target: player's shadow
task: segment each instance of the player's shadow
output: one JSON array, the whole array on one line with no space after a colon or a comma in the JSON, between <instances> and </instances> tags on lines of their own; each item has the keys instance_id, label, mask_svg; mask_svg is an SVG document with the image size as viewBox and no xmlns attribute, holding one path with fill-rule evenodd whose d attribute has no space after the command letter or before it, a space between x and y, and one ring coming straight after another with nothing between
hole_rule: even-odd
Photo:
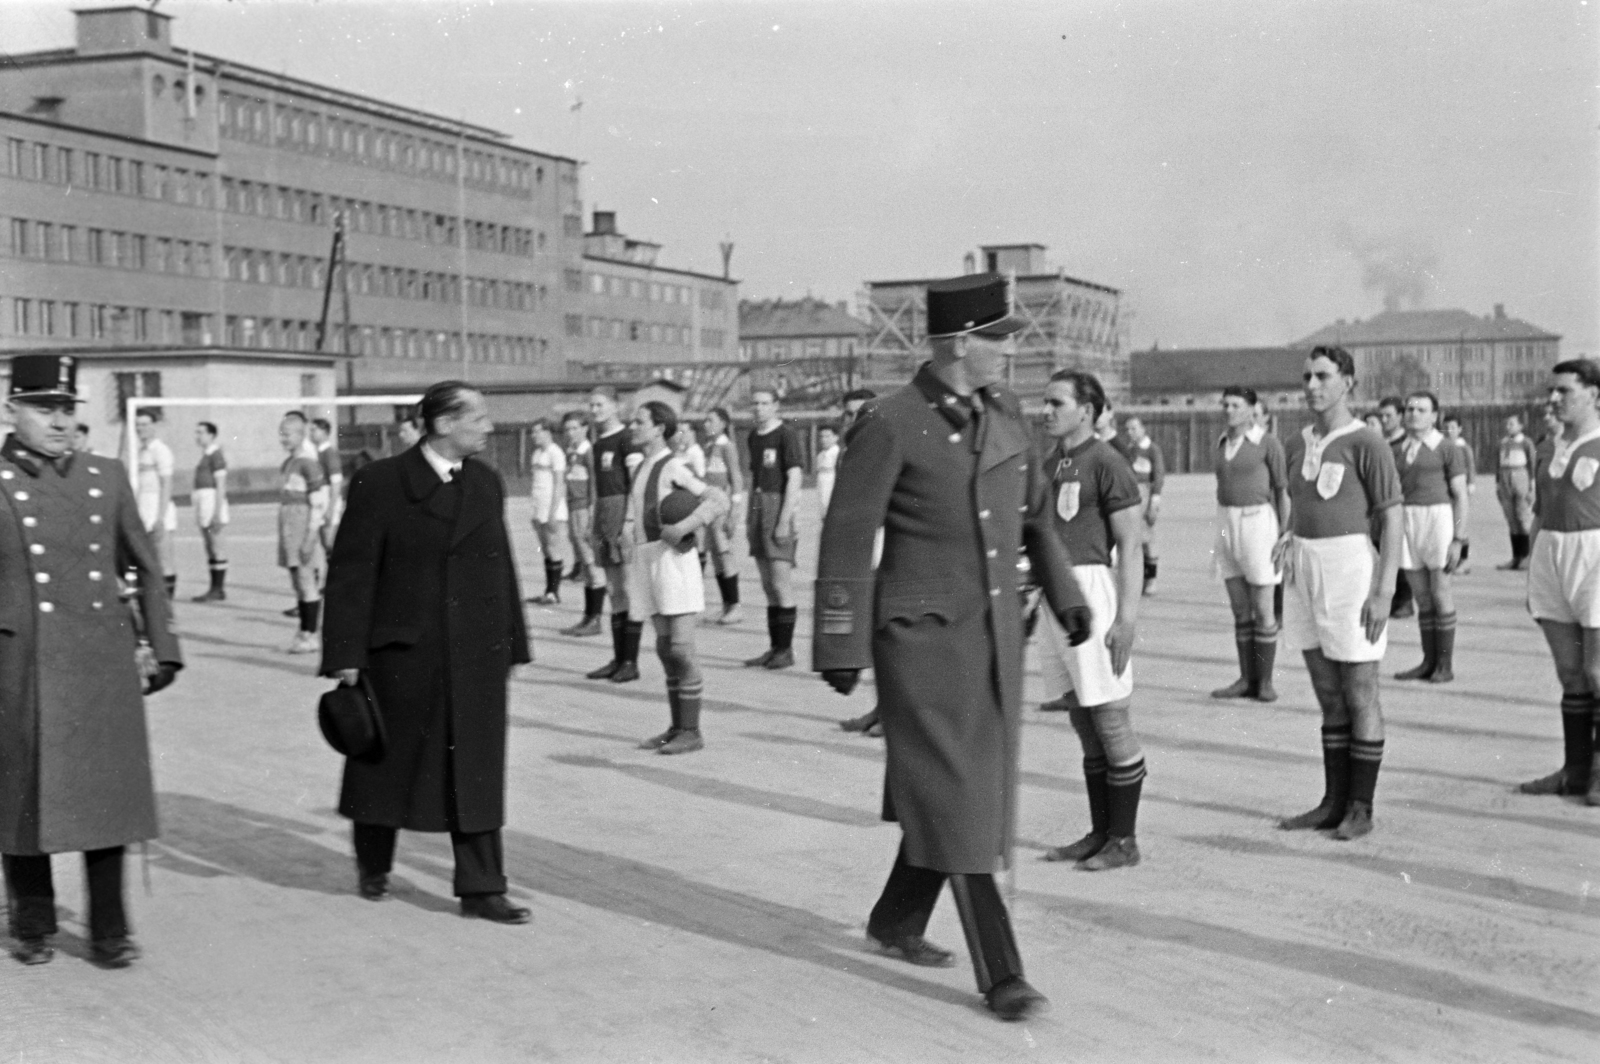
<instances>
[{"instance_id":1,"label":"player's shadow","mask_svg":"<svg viewBox=\"0 0 1600 1064\"><path fill-rule=\"evenodd\" d=\"M1481 983L1442 969L1411 964L1403 960L1301 940L1292 940L1153 911L1135 904L1123 905L1077 897L1068 898L1024 890L1021 898L1070 923L1086 923L1128 939L1139 939L1307 975L1315 979L1362 987L1381 995L1398 996L1441 1008L1460 1010L1537 1027L1561 1027L1600 1036L1600 1015Z\"/></svg>"},{"instance_id":2,"label":"player's shadow","mask_svg":"<svg viewBox=\"0 0 1600 1064\"><path fill-rule=\"evenodd\" d=\"M1483 900L1504 902L1595 919L1600 918L1600 907L1588 904L1584 897L1519 882L1508 876L1486 876L1463 870L1363 853L1344 848L1328 852L1297 848L1267 840L1228 835L1182 836L1184 841L1231 853L1258 857L1300 859L1324 862L1343 868L1360 868L1394 881L1458 893Z\"/></svg>"},{"instance_id":3,"label":"player's shadow","mask_svg":"<svg viewBox=\"0 0 1600 1064\"><path fill-rule=\"evenodd\" d=\"M701 798L852 827L875 827L881 823L880 818L871 812L807 797L713 779L658 765L618 762L599 757L579 755L551 755L550 761L573 767L611 770L644 782Z\"/></svg>"},{"instance_id":4,"label":"player's shadow","mask_svg":"<svg viewBox=\"0 0 1600 1064\"><path fill-rule=\"evenodd\" d=\"M807 963L941 1002L979 1008L976 994L914 976L902 962L864 960L864 938L854 927L805 910L686 877L670 869L568 844L509 828L503 831L507 876L519 887L611 912L632 922L645 921L721 942Z\"/></svg>"},{"instance_id":5,"label":"player's shadow","mask_svg":"<svg viewBox=\"0 0 1600 1064\"><path fill-rule=\"evenodd\" d=\"M348 839L317 824L287 818L195 795L163 791L158 800L162 834L152 845L152 866L179 874L202 878L241 876L277 887L337 896L353 896L356 876ZM394 891L395 898L429 911L454 911L455 906L449 901L408 886Z\"/></svg>"}]
</instances>

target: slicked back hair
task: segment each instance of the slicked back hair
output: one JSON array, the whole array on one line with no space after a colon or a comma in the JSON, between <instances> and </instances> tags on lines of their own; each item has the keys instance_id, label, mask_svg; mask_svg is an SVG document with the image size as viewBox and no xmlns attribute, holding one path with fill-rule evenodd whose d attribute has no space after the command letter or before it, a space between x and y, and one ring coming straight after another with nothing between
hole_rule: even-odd
<instances>
[{"instance_id":1,"label":"slicked back hair","mask_svg":"<svg viewBox=\"0 0 1600 1064\"><path fill-rule=\"evenodd\" d=\"M1437 416L1441 411L1440 405L1437 395L1429 390L1417 390L1408 394L1406 398L1407 402L1415 398L1427 398L1431 404L1432 410Z\"/></svg>"},{"instance_id":2,"label":"slicked back hair","mask_svg":"<svg viewBox=\"0 0 1600 1064\"><path fill-rule=\"evenodd\" d=\"M657 400L653 400L642 404L642 409L648 412L653 424L663 428L663 438L669 440L676 434L678 423L677 415L671 406L664 402Z\"/></svg>"},{"instance_id":3,"label":"slicked back hair","mask_svg":"<svg viewBox=\"0 0 1600 1064\"><path fill-rule=\"evenodd\" d=\"M213 438L219 435L219 431L215 423L208 421L199 421L196 426L200 428ZM80 424L78 428L86 434L88 433L88 426Z\"/></svg>"},{"instance_id":4,"label":"slicked back hair","mask_svg":"<svg viewBox=\"0 0 1600 1064\"><path fill-rule=\"evenodd\" d=\"M1398 414L1404 414L1404 400L1399 396L1392 395L1383 397L1378 404L1378 408L1380 411L1385 408L1393 409Z\"/></svg>"},{"instance_id":5,"label":"slicked back hair","mask_svg":"<svg viewBox=\"0 0 1600 1064\"><path fill-rule=\"evenodd\" d=\"M332 433L332 424L327 418L317 417L310 422L312 426L323 432Z\"/></svg>"},{"instance_id":6,"label":"slicked back hair","mask_svg":"<svg viewBox=\"0 0 1600 1064\"><path fill-rule=\"evenodd\" d=\"M1593 360L1585 358L1579 358L1562 361L1554 366L1551 371L1552 375L1559 374L1570 374L1576 376L1584 386L1600 389L1600 364Z\"/></svg>"},{"instance_id":7,"label":"slicked back hair","mask_svg":"<svg viewBox=\"0 0 1600 1064\"><path fill-rule=\"evenodd\" d=\"M1308 355L1308 359L1325 358L1335 363L1341 374L1354 380L1356 376L1354 359L1350 352L1341 347L1332 345L1319 345L1312 348Z\"/></svg>"},{"instance_id":8,"label":"slicked back hair","mask_svg":"<svg viewBox=\"0 0 1600 1064\"><path fill-rule=\"evenodd\" d=\"M1250 407L1255 407L1258 401L1257 394L1255 390L1247 386L1234 384L1224 388L1222 395L1224 399L1231 396L1241 398Z\"/></svg>"},{"instance_id":9,"label":"slicked back hair","mask_svg":"<svg viewBox=\"0 0 1600 1064\"><path fill-rule=\"evenodd\" d=\"M426 435L436 435L436 418L457 414L467 406L467 395L476 391L469 384L458 380L449 380L439 382L429 387L419 403L419 414Z\"/></svg>"},{"instance_id":10,"label":"slicked back hair","mask_svg":"<svg viewBox=\"0 0 1600 1064\"><path fill-rule=\"evenodd\" d=\"M1094 419L1097 424L1105 409L1109 408L1103 388L1097 377L1090 373L1076 370L1059 370L1052 374L1048 381L1071 383L1075 397L1080 404L1087 402L1091 404L1094 410Z\"/></svg>"}]
</instances>

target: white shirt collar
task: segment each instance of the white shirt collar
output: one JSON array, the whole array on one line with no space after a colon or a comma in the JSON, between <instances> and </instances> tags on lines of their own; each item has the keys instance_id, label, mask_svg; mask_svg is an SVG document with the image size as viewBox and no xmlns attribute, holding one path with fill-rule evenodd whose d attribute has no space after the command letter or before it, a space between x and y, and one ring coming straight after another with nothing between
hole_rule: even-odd
<instances>
[{"instance_id":1,"label":"white shirt collar","mask_svg":"<svg viewBox=\"0 0 1600 1064\"><path fill-rule=\"evenodd\" d=\"M1404 445L1404 455L1408 464L1414 461L1421 448L1425 446L1431 451L1436 450L1439 445L1445 438L1442 432L1435 428L1430 430L1421 437L1414 437L1408 436Z\"/></svg>"},{"instance_id":2,"label":"white shirt collar","mask_svg":"<svg viewBox=\"0 0 1600 1064\"><path fill-rule=\"evenodd\" d=\"M1558 480L1564 473L1571 456L1577 448L1590 441L1600 438L1600 428L1596 428L1569 442L1562 436L1556 438L1548 470L1549 476Z\"/></svg>"},{"instance_id":3,"label":"white shirt collar","mask_svg":"<svg viewBox=\"0 0 1600 1064\"><path fill-rule=\"evenodd\" d=\"M220 449L220 442L214 441L203 450L203 455L208 456L217 453Z\"/></svg>"},{"instance_id":4,"label":"white shirt collar","mask_svg":"<svg viewBox=\"0 0 1600 1064\"><path fill-rule=\"evenodd\" d=\"M452 464L437 453L427 442L423 442L420 447L423 456L443 482L450 482L461 468L461 463Z\"/></svg>"},{"instance_id":5,"label":"white shirt collar","mask_svg":"<svg viewBox=\"0 0 1600 1064\"><path fill-rule=\"evenodd\" d=\"M1353 433L1365 427L1362 421L1354 419L1320 437L1316 435L1313 424L1307 424L1301 432L1306 446L1301 472L1304 479L1313 480L1318 476L1322 462L1322 456L1327 446L1340 437Z\"/></svg>"},{"instance_id":6,"label":"white shirt collar","mask_svg":"<svg viewBox=\"0 0 1600 1064\"><path fill-rule=\"evenodd\" d=\"M1232 437L1225 431L1218 442L1223 445L1226 459L1231 461L1235 457L1246 441L1258 446L1264 438L1266 431L1265 426L1258 424L1252 424L1237 438Z\"/></svg>"}]
</instances>

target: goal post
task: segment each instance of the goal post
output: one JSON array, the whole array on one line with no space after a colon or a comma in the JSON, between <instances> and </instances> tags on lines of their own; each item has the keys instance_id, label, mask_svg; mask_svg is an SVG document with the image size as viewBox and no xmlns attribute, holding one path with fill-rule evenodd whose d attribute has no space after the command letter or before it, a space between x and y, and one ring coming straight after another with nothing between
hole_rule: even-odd
<instances>
[{"instance_id":1,"label":"goal post","mask_svg":"<svg viewBox=\"0 0 1600 1064\"><path fill-rule=\"evenodd\" d=\"M199 396L165 397L156 396L128 397L125 401L124 441L127 471L134 490L138 488L138 443L136 420L139 410L150 407L279 407L290 410L306 407L381 406L413 406L421 401L422 393L323 397L317 396L268 397Z\"/></svg>"}]
</instances>

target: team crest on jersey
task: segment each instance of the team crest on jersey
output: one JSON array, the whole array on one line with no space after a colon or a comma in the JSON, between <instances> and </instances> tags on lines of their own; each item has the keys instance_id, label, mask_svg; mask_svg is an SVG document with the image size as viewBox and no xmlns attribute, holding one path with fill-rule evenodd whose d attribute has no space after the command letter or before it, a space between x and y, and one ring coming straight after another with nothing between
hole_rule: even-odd
<instances>
[{"instance_id":1,"label":"team crest on jersey","mask_svg":"<svg viewBox=\"0 0 1600 1064\"><path fill-rule=\"evenodd\" d=\"M1319 496L1325 500L1333 498L1339 491L1346 469L1345 463L1323 462L1317 477L1316 485Z\"/></svg>"},{"instance_id":2,"label":"team crest on jersey","mask_svg":"<svg viewBox=\"0 0 1600 1064\"><path fill-rule=\"evenodd\" d=\"M1150 474L1153 468L1150 459L1143 456L1138 456L1132 464L1133 471L1137 474L1144 475Z\"/></svg>"},{"instance_id":3,"label":"team crest on jersey","mask_svg":"<svg viewBox=\"0 0 1600 1064\"><path fill-rule=\"evenodd\" d=\"M614 452L610 451L601 452L600 459L601 471L609 472L612 469L614 460Z\"/></svg>"},{"instance_id":4,"label":"team crest on jersey","mask_svg":"<svg viewBox=\"0 0 1600 1064\"><path fill-rule=\"evenodd\" d=\"M1080 505L1081 483L1076 480L1059 484L1056 503L1056 510L1059 517L1064 521L1071 521L1079 511Z\"/></svg>"},{"instance_id":5,"label":"team crest on jersey","mask_svg":"<svg viewBox=\"0 0 1600 1064\"><path fill-rule=\"evenodd\" d=\"M1600 460L1585 456L1577 459L1573 466L1572 479L1573 484L1581 491L1586 491L1594 483L1597 471L1600 471Z\"/></svg>"},{"instance_id":6,"label":"team crest on jersey","mask_svg":"<svg viewBox=\"0 0 1600 1064\"><path fill-rule=\"evenodd\" d=\"M778 456L776 450L768 448L763 450L763 465L767 468L776 468Z\"/></svg>"}]
</instances>

